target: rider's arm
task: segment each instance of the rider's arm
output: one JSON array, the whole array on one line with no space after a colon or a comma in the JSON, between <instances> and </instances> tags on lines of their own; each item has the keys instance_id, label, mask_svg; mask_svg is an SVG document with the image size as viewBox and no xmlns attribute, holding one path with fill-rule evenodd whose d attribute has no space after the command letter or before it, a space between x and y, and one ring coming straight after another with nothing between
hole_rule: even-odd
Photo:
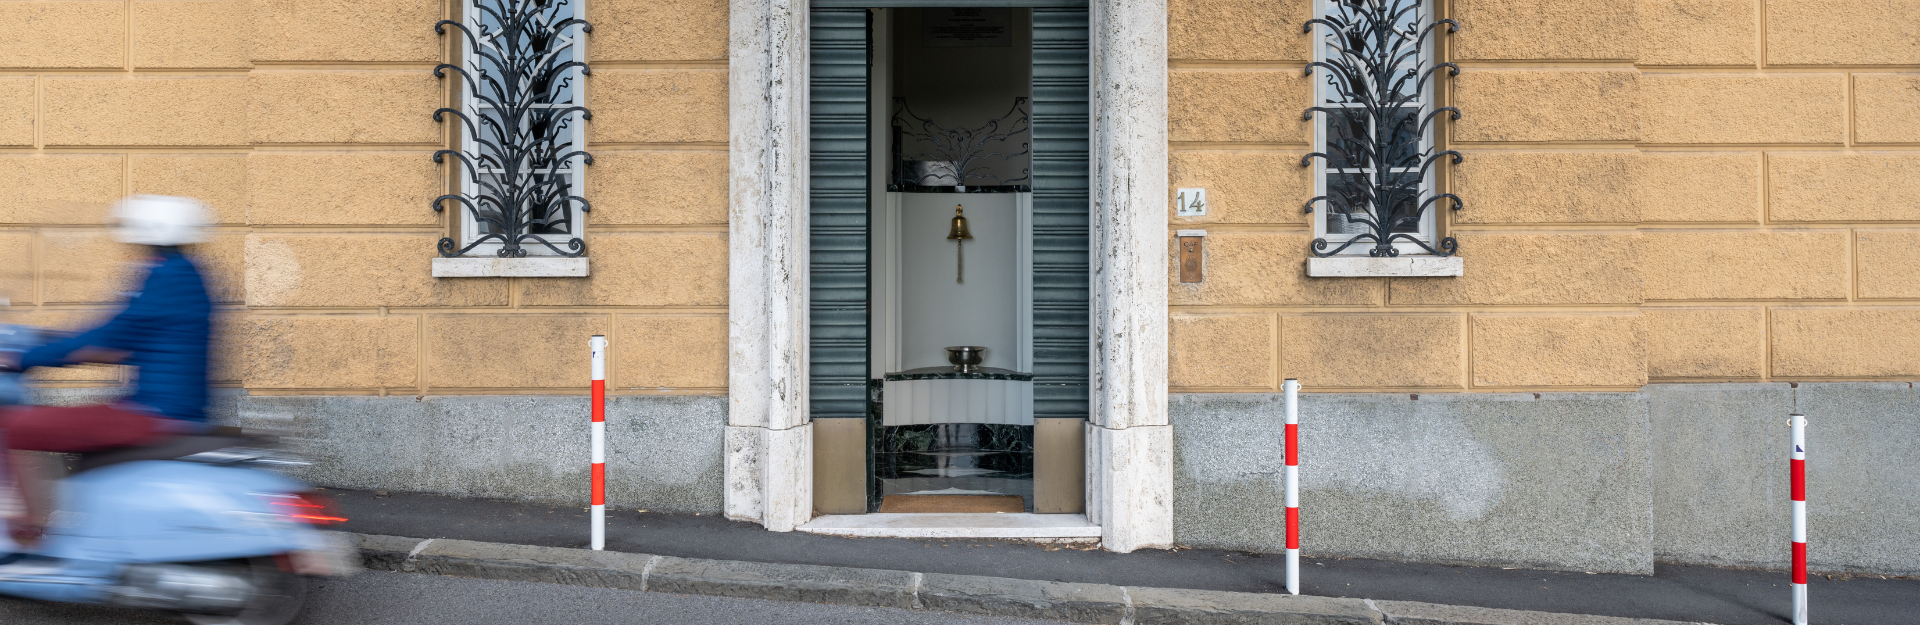
<instances>
[{"instance_id":1,"label":"rider's arm","mask_svg":"<svg viewBox=\"0 0 1920 625\"><path fill-rule=\"evenodd\" d=\"M121 350L129 321L125 318L132 307L100 326L84 333L30 350L20 356L19 368L24 370L33 367L57 367L88 362L100 362L102 355L112 352L102 350Z\"/></svg>"},{"instance_id":2,"label":"rider's arm","mask_svg":"<svg viewBox=\"0 0 1920 625\"><path fill-rule=\"evenodd\" d=\"M100 362L106 350L131 350L136 337L142 332L150 332L151 324L146 322L154 316L153 305L140 295L136 295L129 300L127 307L103 324L81 334L47 344L28 351L20 357L19 368L24 370L33 367L58 367L87 362Z\"/></svg>"}]
</instances>

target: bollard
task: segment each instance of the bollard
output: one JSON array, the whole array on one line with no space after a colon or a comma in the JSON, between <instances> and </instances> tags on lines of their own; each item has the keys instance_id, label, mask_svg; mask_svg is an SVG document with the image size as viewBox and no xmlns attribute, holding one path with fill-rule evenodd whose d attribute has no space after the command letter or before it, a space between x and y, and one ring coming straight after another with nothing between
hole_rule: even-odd
<instances>
[{"instance_id":1,"label":"bollard","mask_svg":"<svg viewBox=\"0 0 1920 625\"><path fill-rule=\"evenodd\" d=\"M1299 573L1299 541L1300 525L1298 491L1298 394L1299 384L1296 379L1286 379L1283 384L1285 401L1284 449L1285 465L1284 471L1285 491L1286 588L1291 595L1300 594Z\"/></svg>"},{"instance_id":2,"label":"bollard","mask_svg":"<svg viewBox=\"0 0 1920 625\"><path fill-rule=\"evenodd\" d=\"M605 354L608 340L602 335L595 335L590 338L589 344L591 355L591 491L590 496L591 550L603 550L605 535L605 467L604 463L605 395Z\"/></svg>"},{"instance_id":3,"label":"bollard","mask_svg":"<svg viewBox=\"0 0 1920 625\"><path fill-rule=\"evenodd\" d=\"M1808 625L1806 518L1805 455L1805 433L1806 419L1804 415L1792 414L1789 418L1791 434L1790 473L1792 575L1793 625Z\"/></svg>"}]
</instances>

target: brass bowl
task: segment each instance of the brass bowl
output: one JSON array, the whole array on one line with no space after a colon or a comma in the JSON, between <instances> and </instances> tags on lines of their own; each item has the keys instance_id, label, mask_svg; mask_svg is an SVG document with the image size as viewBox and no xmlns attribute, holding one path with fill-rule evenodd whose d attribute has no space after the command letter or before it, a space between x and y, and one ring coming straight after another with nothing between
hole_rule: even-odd
<instances>
[{"instance_id":1,"label":"brass bowl","mask_svg":"<svg viewBox=\"0 0 1920 625\"><path fill-rule=\"evenodd\" d=\"M981 346L951 346L944 348L947 352L949 362L955 366L955 370L959 372L974 372L983 362L986 348Z\"/></svg>"}]
</instances>

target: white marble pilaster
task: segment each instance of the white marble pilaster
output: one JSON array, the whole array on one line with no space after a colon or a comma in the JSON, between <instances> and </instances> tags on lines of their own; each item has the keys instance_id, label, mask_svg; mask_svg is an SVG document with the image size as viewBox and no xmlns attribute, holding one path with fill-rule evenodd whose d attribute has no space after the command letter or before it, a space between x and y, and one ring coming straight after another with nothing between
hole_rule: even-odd
<instances>
[{"instance_id":1,"label":"white marble pilaster","mask_svg":"<svg viewBox=\"0 0 1920 625\"><path fill-rule=\"evenodd\" d=\"M1092 421L1109 428L1166 424L1167 244L1167 95L1166 18L1165 1L1097 0L1091 12L1091 168L1092 172L1091 241Z\"/></svg>"},{"instance_id":2,"label":"white marble pilaster","mask_svg":"<svg viewBox=\"0 0 1920 625\"><path fill-rule=\"evenodd\" d=\"M1094 0L1091 10L1091 288L1091 414L1088 463L1088 515L1103 527L1103 546L1119 551L1172 546L1171 433L1167 413L1167 16L1165 0Z\"/></svg>"},{"instance_id":3,"label":"white marble pilaster","mask_svg":"<svg viewBox=\"0 0 1920 625\"><path fill-rule=\"evenodd\" d=\"M810 516L811 470L793 470L810 464L810 446L789 444L806 432L786 433L807 423L807 90L807 0L735 0L731 2L729 80L729 430L727 438L726 514L731 518L758 522L776 531L789 531Z\"/></svg>"},{"instance_id":4,"label":"white marble pilaster","mask_svg":"<svg viewBox=\"0 0 1920 625\"><path fill-rule=\"evenodd\" d=\"M1127 552L1143 548L1167 548L1173 545L1172 512L1172 426L1136 426L1119 430L1088 424L1087 518L1102 527L1102 546L1112 551Z\"/></svg>"}]
</instances>

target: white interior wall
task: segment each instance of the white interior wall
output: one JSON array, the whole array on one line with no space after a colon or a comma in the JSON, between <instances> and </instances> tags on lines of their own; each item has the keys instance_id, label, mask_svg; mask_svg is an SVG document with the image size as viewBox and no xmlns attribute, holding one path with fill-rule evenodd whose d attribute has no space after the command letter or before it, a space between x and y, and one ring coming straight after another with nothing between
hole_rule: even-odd
<instances>
[{"instance_id":1,"label":"white interior wall","mask_svg":"<svg viewBox=\"0 0 1920 625\"><path fill-rule=\"evenodd\" d=\"M947 365L945 346L974 345L987 347L985 366L1017 370L1021 361L1017 331L1019 320L1017 289L1020 266L1017 241L1022 236L1015 193L954 194L897 193L900 210L899 230L889 234L899 237L899 254L901 323L900 370ZM955 204L963 205L974 239L965 242L965 280L955 282L958 261L955 242L946 240Z\"/></svg>"}]
</instances>

